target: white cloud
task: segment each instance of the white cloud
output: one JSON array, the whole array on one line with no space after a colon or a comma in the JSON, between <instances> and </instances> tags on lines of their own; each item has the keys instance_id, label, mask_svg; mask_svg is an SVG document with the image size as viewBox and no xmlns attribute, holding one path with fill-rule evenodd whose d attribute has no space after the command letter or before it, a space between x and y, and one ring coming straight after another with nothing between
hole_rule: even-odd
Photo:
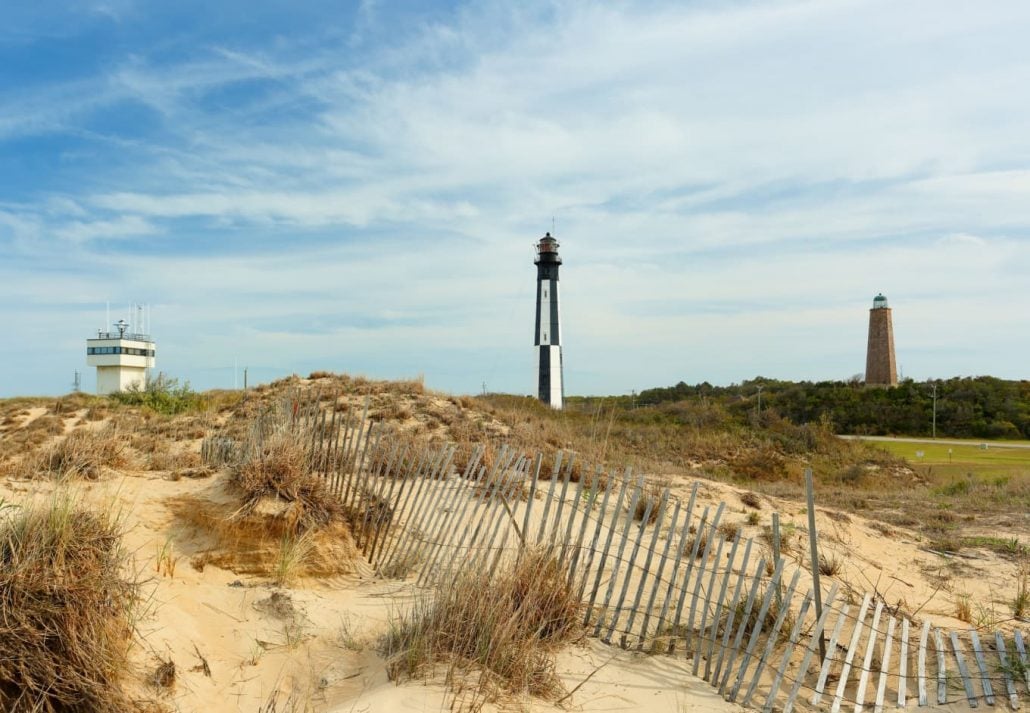
<instances>
[{"instance_id":1,"label":"white cloud","mask_svg":"<svg viewBox=\"0 0 1030 713\"><path fill-rule=\"evenodd\" d=\"M370 44L391 9L367 2L359 14L360 52L292 40L199 47L178 63L161 64L141 48L104 75L66 85L31 87L0 97L13 110L0 120L0 138L79 130L100 109L137 101L160 115L157 133L119 146L135 160L72 189L0 208L0 236L15 236L26 260L62 262L56 239L75 247L64 260L99 272L74 284L77 295L158 302L167 340L183 345L196 336L184 368L228 361L234 350L259 351L278 364L339 354L439 376L444 387L472 390L486 377L497 387L528 392L531 243L556 217L566 262L563 279L570 388L582 391L617 391L686 379L724 381L776 370L787 378L846 376L860 369L865 313L872 295L883 290L896 306L899 352L918 346L905 371L915 375L978 370L1023 377L1030 305L1022 281L1030 266L1030 146L1025 35L1030 5L1011 1L987 13L957 2L832 1L767 3L471 6L392 46ZM161 234L189 247L176 254L118 250ZM9 297L19 284L40 299L11 268L0 267ZM196 246L231 238L232 256Z\"/></svg>"}]
</instances>

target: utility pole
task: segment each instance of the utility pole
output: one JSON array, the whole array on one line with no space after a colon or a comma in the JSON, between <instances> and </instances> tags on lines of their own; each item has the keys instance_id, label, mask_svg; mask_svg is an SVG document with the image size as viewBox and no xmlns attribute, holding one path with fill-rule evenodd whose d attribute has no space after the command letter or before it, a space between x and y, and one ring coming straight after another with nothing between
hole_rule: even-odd
<instances>
[{"instance_id":1,"label":"utility pole","mask_svg":"<svg viewBox=\"0 0 1030 713\"><path fill-rule=\"evenodd\" d=\"M761 414L761 406L762 400L761 402L762 391L765 385L757 385L758 398L757 409L758 414L759 418Z\"/></svg>"},{"instance_id":2,"label":"utility pole","mask_svg":"<svg viewBox=\"0 0 1030 713\"><path fill-rule=\"evenodd\" d=\"M935 439L936 437L936 415L937 393L937 385L935 382L932 386L933 411L932 422L932 438Z\"/></svg>"}]
</instances>

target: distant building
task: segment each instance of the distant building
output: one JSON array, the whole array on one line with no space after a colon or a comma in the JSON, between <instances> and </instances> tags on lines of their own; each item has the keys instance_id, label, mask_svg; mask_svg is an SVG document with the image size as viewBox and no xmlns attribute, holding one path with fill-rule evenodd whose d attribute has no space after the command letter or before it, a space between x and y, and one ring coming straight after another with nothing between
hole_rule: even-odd
<instances>
[{"instance_id":1,"label":"distant building","mask_svg":"<svg viewBox=\"0 0 1030 713\"><path fill-rule=\"evenodd\" d=\"M535 344L538 350L538 399L556 409L562 409L564 399L563 370L560 334L558 283L558 271L562 261L557 250L560 244L548 233L536 244L537 286Z\"/></svg>"},{"instance_id":2,"label":"distant building","mask_svg":"<svg viewBox=\"0 0 1030 713\"><path fill-rule=\"evenodd\" d=\"M870 310L865 380L866 386L892 387L898 385L898 380L891 311L886 297L881 293L874 298L873 306Z\"/></svg>"},{"instance_id":3,"label":"distant building","mask_svg":"<svg viewBox=\"0 0 1030 713\"><path fill-rule=\"evenodd\" d=\"M96 391L99 396L135 388L143 389L146 385L148 370L154 368L156 355L156 345L150 336L146 334L128 332L129 326L123 319L114 325L118 332L97 331L97 337L87 339L87 365L96 367Z\"/></svg>"}]
</instances>

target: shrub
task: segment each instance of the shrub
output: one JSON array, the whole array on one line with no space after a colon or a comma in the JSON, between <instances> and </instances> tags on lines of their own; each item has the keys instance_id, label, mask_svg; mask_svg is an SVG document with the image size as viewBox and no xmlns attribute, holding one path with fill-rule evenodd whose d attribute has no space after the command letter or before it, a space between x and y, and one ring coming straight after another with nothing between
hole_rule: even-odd
<instances>
[{"instance_id":1,"label":"shrub","mask_svg":"<svg viewBox=\"0 0 1030 713\"><path fill-rule=\"evenodd\" d=\"M112 713L133 709L120 684L127 669L127 658L132 639L134 615L139 601L138 583L124 578L126 559L117 520L84 509L67 494L57 493L44 503L0 515L0 700L0 709L55 713L59 711L94 711Z\"/></svg>"},{"instance_id":2,"label":"shrub","mask_svg":"<svg viewBox=\"0 0 1030 713\"><path fill-rule=\"evenodd\" d=\"M761 509L761 501L759 496L755 492L747 491L740 494L739 497L742 503L746 506L755 509Z\"/></svg>"},{"instance_id":3,"label":"shrub","mask_svg":"<svg viewBox=\"0 0 1030 713\"><path fill-rule=\"evenodd\" d=\"M172 415L198 409L203 406L203 397L191 389L188 382L180 385L177 379L169 378L160 372L142 388L134 385L127 390L110 394L109 398L124 405L141 406L166 415Z\"/></svg>"}]
</instances>

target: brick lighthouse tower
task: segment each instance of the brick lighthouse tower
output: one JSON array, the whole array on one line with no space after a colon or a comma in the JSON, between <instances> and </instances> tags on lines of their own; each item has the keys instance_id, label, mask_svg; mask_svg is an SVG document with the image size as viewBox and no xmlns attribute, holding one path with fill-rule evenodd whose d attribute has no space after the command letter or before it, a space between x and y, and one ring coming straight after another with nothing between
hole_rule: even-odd
<instances>
[{"instance_id":1,"label":"brick lighthouse tower","mask_svg":"<svg viewBox=\"0 0 1030 713\"><path fill-rule=\"evenodd\" d=\"M875 297L870 311L865 382L867 386L891 387L896 386L898 382L891 312L886 297L881 293Z\"/></svg>"},{"instance_id":2,"label":"brick lighthouse tower","mask_svg":"<svg viewBox=\"0 0 1030 713\"><path fill-rule=\"evenodd\" d=\"M536 245L537 283L535 345L538 350L539 365L538 370L538 399L556 409L562 409L564 395L559 316L558 277L559 267L562 262L557 250L560 245L548 232Z\"/></svg>"}]
</instances>

